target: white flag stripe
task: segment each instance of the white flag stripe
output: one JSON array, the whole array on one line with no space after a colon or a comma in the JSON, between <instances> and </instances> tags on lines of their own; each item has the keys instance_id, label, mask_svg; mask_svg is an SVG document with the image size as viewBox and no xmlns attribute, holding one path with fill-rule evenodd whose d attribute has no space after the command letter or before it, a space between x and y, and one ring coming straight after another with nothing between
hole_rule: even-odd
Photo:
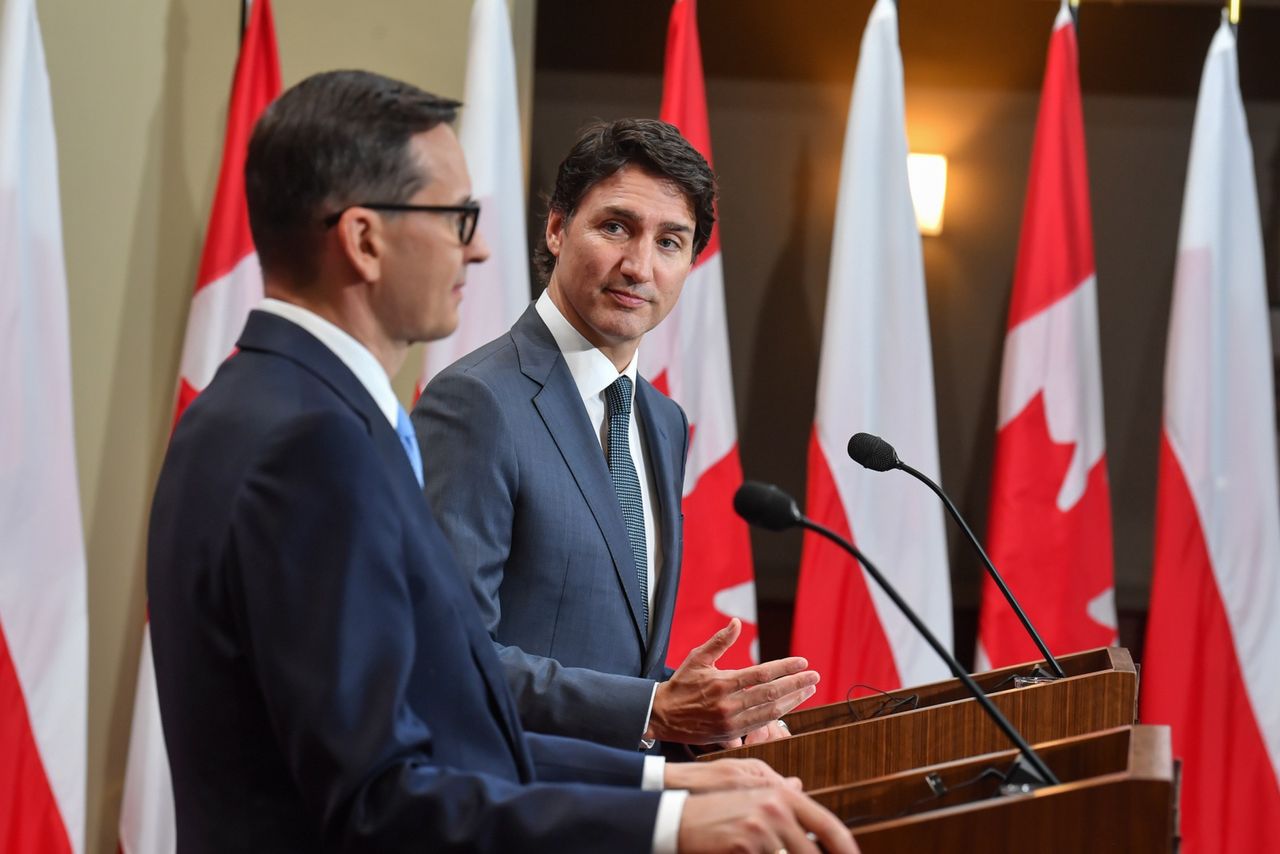
<instances>
[{"instance_id":1,"label":"white flag stripe","mask_svg":"<svg viewBox=\"0 0 1280 854\"><path fill-rule=\"evenodd\" d=\"M505 0L476 0L472 12L463 112L460 119L460 140L470 171L474 195L482 204L477 236L485 240L491 251L489 261L469 268L457 330L447 338L425 345L420 387L455 360L504 333L530 303L524 181L514 55Z\"/></svg>"},{"instance_id":2,"label":"white flag stripe","mask_svg":"<svg viewBox=\"0 0 1280 854\"><path fill-rule=\"evenodd\" d=\"M1271 342L1268 321L1264 259L1251 146L1237 78L1236 40L1225 21L1210 46L1197 105L1183 210L1166 371L1165 432L1192 493L1240 661L1245 686L1274 769L1280 770L1280 681L1274 675L1280 651L1280 526Z\"/></svg>"},{"instance_id":3,"label":"white flag stripe","mask_svg":"<svg viewBox=\"0 0 1280 854\"><path fill-rule=\"evenodd\" d=\"M0 336L0 552L0 631L4 632L40 758L74 852L84 848L87 673L87 613L86 568L75 459L66 276L63 247L56 145L48 75L34 1L10 0L5 5L0 43L0 254L0 313L6 332Z\"/></svg>"},{"instance_id":4,"label":"white flag stripe","mask_svg":"<svg viewBox=\"0 0 1280 854\"><path fill-rule=\"evenodd\" d=\"M242 258L226 275L197 290L193 297L189 313L179 376L197 391L202 390L212 379L217 369L232 352L249 313L263 298L263 281L257 254L251 253Z\"/></svg>"},{"instance_id":5,"label":"white flag stripe","mask_svg":"<svg viewBox=\"0 0 1280 854\"><path fill-rule=\"evenodd\" d=\"M155 821L155 815L174 816L172 788L158 705L149 627L144 632L138 672L130 740L126 766L130 771L130 796L122 801L120 846L124 854L149 854L153 852L171 852L176 850L176 826L172 820ZM143 773L141 769L152 769L150 773Z\"/></svg>"},{"instance_id":6,"label":"white flag stripe","mask_svg":"<svg viewBox=\"0 0 1280 854\"><path fill-rule=\"evenodd\" d=\"M862 431L878 434L894 445L903 460L939 481L933 375L922 254L908 183L903 78L895 7L892 0L877 0L862 40L844 144L818 380L817 433L858 545L889 574L905 599L948 648L953 641L950 584L942 510L932 493L906 478L868 473L849 459L845 448L851 435ZM868 585L904 686L947 677L946 667L877 585Z\"/></svg>"},{"instance_id":7,"label":"white flag stripe","mask_svg":"<svg viewBox=\"0 0 1280 854\"><path fill-rule=\"evenodd\" d=\"M999 404L998 431L1020 414L1036 395L1042 392L1050 437L1055 443L1074 445L1074 452L1057 499L1057 508L1068 513L1085 494L1089 472L1105 454L1104 421L1099 403L1102 399L1100 353L1097 324L1097 277L1092 275L1049 307L1024 320L1008 333L1003 358Z\"/></svg>"}]
</instances>

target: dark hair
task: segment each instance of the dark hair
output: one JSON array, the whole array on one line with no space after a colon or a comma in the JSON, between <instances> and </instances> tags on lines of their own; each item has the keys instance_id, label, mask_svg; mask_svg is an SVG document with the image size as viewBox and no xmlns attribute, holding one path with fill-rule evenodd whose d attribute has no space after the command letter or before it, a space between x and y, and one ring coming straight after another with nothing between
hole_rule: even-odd
<instances>
[{"instance_id":1,"label":"dark hair","mask_svg":"<svg viewBox=\"0 0 1280 854\"><path fill-rule=\"evenodd\" d=\"M553 212L570 219L583 198L592 187L628 165L635 165L660 178L670 180L683 192L695 217L693 255L695 259L709 241L716 217L715 204L718 190L715 176L705 158L670 124L659 120L630 118L592 124L583 130L571 150L559 166L555 186L548 200L548 216ZM544 237L535 253L535 266L545 286L557 261L547 248Z\"/></svg>"},{"instance_id":2,"label":"dark hair","mask_svg":"<svg viewBox=\"0 0 1280 854\"><path fill-rule=\"evenodd\" d=\"M252 133L245 166L245 185L251 232L264 272L285 271L303 283L315 275L315 251L323 232L323 217L348 205L374 201L397 203L406 201L430 179L410 154L409 141L415 135L455 119L459 102L427 93L410 84L365 71L333 71L310 76L282 94L263 112Z\"/></svg>"}]
</instances>

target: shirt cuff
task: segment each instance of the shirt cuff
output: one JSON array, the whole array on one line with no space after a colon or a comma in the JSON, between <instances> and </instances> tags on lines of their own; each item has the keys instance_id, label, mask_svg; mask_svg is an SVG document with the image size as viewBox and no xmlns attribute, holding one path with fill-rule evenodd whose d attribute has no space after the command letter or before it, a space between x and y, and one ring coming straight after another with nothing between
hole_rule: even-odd
<instances>
[{"instance_id":1,"label":"shirt cuff","mask_svg":"<svg viewBox=\"0 0 1280 854\"><path fill-rule=\"evenodd\" d=\"M665 758L661 756L645 756L642 773L641 790L646 791L662 791L664 787Z\"/></svg>"},{"instance_id":2,"label":"shirt cuff","mask_svg":"<svg viewBox=\"0 0 1280 854\"><path fill-rule=\"evenodd\" d=\"M639 743L639 749L645 751L652 749L655 743L655 739L647 739L642 736L648 731L658 684L655 680L652 690L648 709L646 713Z\"/></svg>"},{"instance_id":3,"label":"shirt cuff","mask_svg":"<svg viewBox=\"0 0 1280 854\"><path fill-rule=\"evenodd\" d=\"M656 816L652 849L655 854L677 854L678 836L682 814L689 792L684 790L672 790L662 792Z\"/></svg>"}]
</instances>

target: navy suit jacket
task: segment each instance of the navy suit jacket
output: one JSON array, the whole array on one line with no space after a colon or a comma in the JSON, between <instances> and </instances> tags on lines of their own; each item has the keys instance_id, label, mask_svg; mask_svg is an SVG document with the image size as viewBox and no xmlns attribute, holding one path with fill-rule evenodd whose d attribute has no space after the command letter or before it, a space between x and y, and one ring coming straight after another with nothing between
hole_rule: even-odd
<instances>
[{"instance_id":1,"label":"navy suit jacket","mask_svg":"<svg viewBox=\"0 0 1280 854\"><path fill-rule=\"evenodd\" d=\"M679 406L642 379L636 385L634 409L656 489L654 512L658 515L663 563L651 610L651 631L645 637L639 586L624 520L602 450L571 374L549 329L532 305L507 334L456 362L432 380L415 408L414 420L425 459L426 495L464 570L472 577L484 622L495 640L526 728L635 749L644 730L655 683L669 675L665 662L680 571L682 544L681 490L688 437L687 422Z\"/></svg>"},{"instance_id":2,"label":"navy suit jacket","mask_svg":"<svg viewBox=\"0 0 1280 854\"><path fill-rule=\"evenodd\" d=\"M172 438L152 505L147 572L157 685L173 780L179 851L510 851L593 850L606 837L612 847L649 851L659 795L639 790L642 757L581 742L525 734L476 604L423 498L397 436L364 387L331 351L299 326L273 315L254 311L233 356L181 419Z\"/></svg>"}]
</instances>

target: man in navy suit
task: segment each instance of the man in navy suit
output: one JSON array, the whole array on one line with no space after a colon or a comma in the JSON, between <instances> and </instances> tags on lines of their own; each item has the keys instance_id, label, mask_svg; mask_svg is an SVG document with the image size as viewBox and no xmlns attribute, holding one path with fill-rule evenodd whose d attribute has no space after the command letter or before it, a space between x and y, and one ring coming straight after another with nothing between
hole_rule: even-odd
<instances>
[{"instance_id":1,"label":"man in navy suit","mask_svg":"<svg viewBox=\"0 0 1280 854\"><path fill-rule=\"evenodd\" d=\"M738 638L737 620L694 651L674 674L665 666L681 565L682 489L690 428L680 407L636 374L640 340L670 312L715 220L716 179L704 158L670 125L657 120L626 119L587 128L560 166L545 227L546 246L539 259L546 290L507 334L456 362L433 379L413 413L420 443L427 455L426 494L464 569L472 576L486 625L493 635L526 726L621 747L651 746L653 740L699 744L785 736L785 728L771 723L812 694L818 676L798 657L735 671L718 670L714 662Z\"/></svg>"},{"instance_id":2,"label":"man in navy suit","mask_svg":"<svg viewBox=\"0 0 1280 854\"><path fill-rule=\"evenodd\" d=\"M308 77L267 109L253 134L245 170L249 214L269 298L250 317L233 355L177 425L157 486L150 525L147 576L158 691L172 775L180 851L597 851L603 838L618 850L713 850L742 842L753 850L814 850L806 830L848 850L849 836L830 815L761 765L716 763L689 769L584 742L525 733L475 603L423 498L416 441L389 383L411 343L447 335L454 328L466 266L486 258L465 164L450 124L458 104L363 71ZM754 787L750 790L688 795L673 790Z\"/></svg>"}]
</instances>

